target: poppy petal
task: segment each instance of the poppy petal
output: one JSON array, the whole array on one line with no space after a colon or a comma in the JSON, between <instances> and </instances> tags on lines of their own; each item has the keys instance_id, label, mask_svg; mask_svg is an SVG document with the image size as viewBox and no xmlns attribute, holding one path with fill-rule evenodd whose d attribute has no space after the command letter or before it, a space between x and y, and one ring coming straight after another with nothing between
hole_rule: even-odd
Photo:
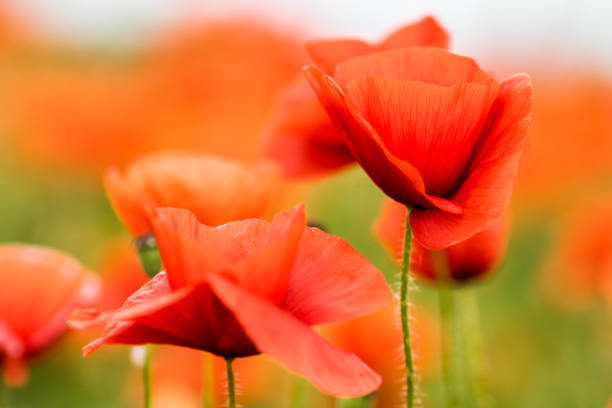
<instances>
[{"instance_id":1,"label":"poppy petal","mask_svg":"<svg viewBox=\"0 0 612 408\"><path fill-rule=\"evenodd\" d=\"M447 33L432 16L427 16L412 24L407 25L395 31L391 34L380 44L380 48L387 49L403 48L409 46L413 46L417 45L438 47L446 49L449 48L450 38Z\"/></svg>"},{"instance_id":2,"label":"poppy petal","mask_svg":"<svg viewBox=\"0 0 612 408\"><path fill-rule=\"evenodd\" d=\"M398 201L424 207L435 207L454 213L461 213L461 208L449 201L442 198L432 200L425 192L425 186L421 175L417 169L409 163L394 156L387 149L374 129L346 100L343 92L331 78L319 70L313 67L306 67L304 72L311 85L318 95L321 102L338 128L342 130L345 141L357 160L372 179L386 194Z\"/></svg>"},{"instance_id":3,"label":"poppy petal","mask_svg":"<svg viewBox=\"0 0 612 408\"><path fill-rule=\"evenodd\" d=\"M346 97L367 122L371 124L389 151L396 157L413 165L424 179L425 187L428 194L440 197L448 197L454 190L455 184L462 174L482 131L489 112L498 93L499 87L495 81L487 84L472 83L443 87L418 82L376 78L361 78L351 82L345 87Z\"/></svg>"},{"instance_id":4,"label":"poppy petal","mask_svg":"<svg viewBox=\"0 0 612 408\"><path fill-rule=\"evenodd\" d=\"M239 241L226 232L200 223L193 213L185 209L169 208L156 208L149 211L150 220L152 224L161 258L167 271L170 282L173 288L177 288L200 281L204 274L226 268L229 262L246 256L247 252Z\"/></svg>"},{"instance_id":5,"label":"poppy petal","mask_svg":"<svg viewBox=\"0 0 612 408\"><path fill-rule=\"evenodd\" d=\"M162 271L127 299L123 306L114 313L101 338L94 340L83 349L86 356L104 344L134 344L157 343L171 344L205 350L222 355L242 356L256 354L257 352L233 317L232 313L221 303L211 291L208 282L203 282L194 286L177 290L171 290L166 274Z\"/></svg>"},{"instance_id":6,"label":"poppy petal","mask_svg":"<svg viewBox=\"0 0 612 408\"><path fill-rule=\"evenodd\" d=\"M100 284L99 279L88 271L76 260L58 251L46 248L22 245L0 245L0 297L3 301L0 305L0 342L8 355L16 356L20 353L31 355L49 344L60 335L66 326L66 320L73 308L90 305L96 300L99 294Z\"/></svg>"},{"instance_id":7,"label":"poppy petal","mask_svg":"<svg viewBox=\"0 0 612 408\"><path fill-rule=\"evenodd\" d=\"M288 289L280 306L308 325L335 323L366 314L391 305L392 295L382 274L368 261L344 240L315 228L309 228L304 232L296 260L291 274Z\"/></svg>"},{"instance_id":8,"label":"poppy petal","mask_svg":"<svg viewBox=\"0 0 612 408\"><path fill-rule=\"evenodd\" d=\"M5 323L0 320L0 355L4 355L13 358L17 358L21 357L25 353L26 347L19 335L15 333L11 329L8 324Z\"/></svg>"},{"instance_id":9,"label":"poppy petal","mask_svg":"<svg viewBox=\"0 0 612 408\"><path fill-rule=\"evenodd\" d=\"M232 222L219 227L221 231L229 234L242 244L249 254L236 264L232 266L232 270L238 283L242 288L267 299L274 303L279 303L287 289L291 269L295 261L298 246L306 225L306 216L304 207L301 203L296 208L278 213L271 222L256 219Z\"/></svg>"},{"instance_id":10,"label":"poppy petal","mask_svg":"<svg viewBox=\"0 0 612 408\"><path fill-rule=\"evenodd\" d=\"M308 53L313 62L327 74L332 75L337 65L346 60L355 57L373 52L377 49L364 41L353 39L340 39L342 40L324 41L315 41L307 42L305 46Z\"/></svg>"},{"instance_id":11,"label":"poppy petal","mask_svg":"<svg viewBox=\"0 0 612 408\"><path fill-rule=\"evenodd\" d=\"M463 214L451 214L435 209L414 209L410 216L410 223L415 235L423 246L430 249L440 249L458 243L483 230L492 222L500 216L508 204L531 117L532 103L532 92L531 81L527 75L521 74L510 77L501 84L500 93L491 113L487 136L472 162L471 171L460 188L451 199L463 208Z\"/></svg>"},{"instance_id":12,"label":"poppy petal","mask_svg":"<svg viewBox=\"0 0 612 408\"><path fill-rule=\"evenodd\" d=\"M210 276L209 280L214 291L221 300L233 313L253 342L261 352L267 354L283 363L289 369L307 378L321 390L332 395L348 397L365 395L380 387L381 378L356 356L338 349L322 338L304 323L266 300L253 295L220 276Z\"/></svg>"},{"instance_id":13,"label":"poppy petal","mask_svg":"<svg viewBox=\"0 0 612 408\"><path fill-rule=\"evenodd\" d=\"M322 175L332 170L338 169L354 161L352 154L345 144L342 136L335 127L319 102L314 92L302 76L287 87L279 97L270 120L262 131L262 147L267 157L275 160L281 167L285 176L290 177L312 177Z\"/></svg>"},{"instance_id":14,"label":"poppy petal","mask_svg":"<svg viewBox=\"0 0 612 408\"><path fill-rule=\"evenodd\" d=\"M477 83L487 85L496 81L479 67L473 59L451 53L442 49L433 47L408 47L399 49L383 51L353 58L342 63L335 69L334 78L343 90L349 82L356 79L370 77L425 82L433 85L446 86L457 85L465 83Z\"/></svg>"},{"instance_id":15,"label":"poppy petal","mask_svg":"<svg viewBox=\"0 0 612 408\"><path fill-rule=\"evenodd\" d=\"M119 169L113 166L106 170L104 174L104 185L111 204L115 212L132 236L139 237L150 232L150 224L143 209L147 204L143 196L139 194L138 189L133 188L126 184L122 178Z\"/></svg>"}]
</instances>

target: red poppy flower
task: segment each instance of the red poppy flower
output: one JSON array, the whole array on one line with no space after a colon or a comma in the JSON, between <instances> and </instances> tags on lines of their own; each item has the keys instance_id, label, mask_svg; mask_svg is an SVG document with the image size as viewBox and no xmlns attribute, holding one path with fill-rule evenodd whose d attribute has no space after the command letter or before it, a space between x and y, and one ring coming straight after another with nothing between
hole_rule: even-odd
<instances>
[{"instance_id":1,"label":"red poppy flower","mask_svg":"<svg viewBox=\"0 0 612 408\"><path fill-rule=\"evenodd\" d=\"M464 241L444 249L444 252L452 281L462 282L487 276L503 258L506 247L509 223L509 217L504 214L483 231L478 233ZM374 226L374 233L387 248L394 258L401 259L405 229L406 206L391 200L387 200L383 205L381 213ZM425 280L433 282L441 279L434 270L431 252L413 239L410 264L410 270Z\"/></svg>"},{"instance_id":2,"label":"red poppy flower","mask_svg":"<svg viewBox=\"0 0 612 408\"><path fill-rule=\"evenodd\" d=\"M66 255L51 249L21 245L0 245L0 365L4 366L6 382L13 385L19 385L25 381L26 374L24 360L40 352L60 336L66 327L65 321L74 308L91 305L97 298L99 291L99 280L74 259Z\"/></svg>"},{"instance_id":3,"label":"red poppy flower","mask_svg":"<svg viewBox=\"0 0 612 408\"><path fill-rule=\"evenodd\" d=\"M217 157L178 152L159 152L142 156L130 164L122 175L115 166L105 172L105 185L111 202L116 212L133 236L138 237L151 232L151 225L144 209L148 205L186 208L193 212L200 221L208 225L218 225L234 220L267 215L271 202L280 182L279 174L274 166L265 162L250 164Z\"/></svg>"},{"instance_id":4,"label":"red poppy flower","mask_svg":"<svg viewBox=\"0 0 612 408\"><path fill-rule=\"evenodd\" d=\"M193 214L186 210L159 208L151 212L151 220L163 263L167 268L131 296L119 310L109 313L86 310L74 314L70 323L77 329L101 323L107 323L104 335L83 348L86 355L104 344L115 343L131 344L164 343L205 350L224 357L240 357L264 353L280 361L291 370L307 377L319 388L331 394L345 396L366 394L377 388L381 378L354 355L337 349L313 331L310 326L342 321L374 311L390 304L391 296L383 277L368 261L341 239L314 228L305 227L305 213L301 205L294 209L278 213L272 222L255 219L231 222L215 228L200 224Z\"/></svg>"},{"instance_id":5,"label":"red poppy flower","mask_svg":"<svg viewBox=\"0 0 612 408\"><path fill-rule=\"evenodd\" d=\"M508 203L522 150L532 109L532 94L529 76L522 74L513 76L500 83L479 68L473 60L433 47L410 47L404 49L385 51L351 59L340 64L332 77L313 66L305 68L305 73L330 116L339 128L356 159L376 184L391 198L411 207L410 223L417 241L427 248L438 249L458 243L481 231L501 215Z\"/></svg>"},{"instance_id":6,"label":"red poppy flower","mask_svg":"<svg viewBox=\"0 0 612 408\"><path fill-rule=\"evenodd\" d=\"M276 104L272 117L263 132L263 145L266 154L281 165L286 176L291 177L299 177L320 175L339 168L354 161L353 155L345 143L341 134L335 127L302 76L293 81L281 94ZM336 66L347 59L384 50L418 45L448 48L449 36L433 17L425 17L419 21L401 28L390 35L380 43L371 44L355 39L310 42L306 46L312 61L326 73L332 75Z\"/></svg>"}]
</instances>

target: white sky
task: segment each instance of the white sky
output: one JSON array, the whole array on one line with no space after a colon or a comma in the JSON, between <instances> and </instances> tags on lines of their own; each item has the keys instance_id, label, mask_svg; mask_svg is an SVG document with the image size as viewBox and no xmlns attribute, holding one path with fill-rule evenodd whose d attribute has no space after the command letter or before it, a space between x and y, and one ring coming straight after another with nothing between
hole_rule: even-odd
<instances>
[{"instance_id":1,"label":"white sky","mask_svg":"<svg viewBox=\"0 0 612 408\"><path fill-rule=\"evenodd\" d=\"M147 34L186 15L198 14L208 18L239 16L251 16L270 21L286 30L295 30L307 36L351 35L373 40L394 28L425 14L434 14L452 34L452 50L482 59L502 58L506 60L519 58L523 61L534 61L564 66L596 66L612 74L612 0L503 0L273 0L12 0L20 10L48 29L72 40L104 41L116 38L131 41L146 39Z\"/></svg>"}]
</instances>

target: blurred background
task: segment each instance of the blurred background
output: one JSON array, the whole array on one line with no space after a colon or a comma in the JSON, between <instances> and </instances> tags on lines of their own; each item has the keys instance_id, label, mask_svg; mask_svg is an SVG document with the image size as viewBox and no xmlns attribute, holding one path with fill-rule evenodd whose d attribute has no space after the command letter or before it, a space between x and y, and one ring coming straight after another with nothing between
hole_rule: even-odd
<instances>
[{"instance_id":1,"label":"blurred background","mask_svg":"<svg viewBox=\"0 0 612 408\"><path fill-rule=\"evenodd\" d=\"M533 76L535 95L534 118L513 199L511 237L505 261L492 277L475 288L481 304L484 352L493 407L566 407L603 408L612 395L612 51L612 2L528 1L497 2L436 0L420 1L228 0L221 2L186 0L0 0L0 241L42 244L65 250L102 275L106 288L102 303L105 308L117 307L144 279L127 235L111 210L102 185L102 171L111 164L122 165L141 153L162 149L189 149L250 160L260 157L259 133L268 118L276 94L308 61L302 46L306 39L326 37L354 37L376 41L394 29L428 14L435 16L451 35L451 51L473 57L486 69L502 77L521 70ZM138 407L141 375L130 359L130 347L108 347L83 360L80 350L97 332L68 333L60 343L32 362L29 383L9 393L12 407ZM309 216L352 244L383 271L390 282L395 281L397 268L370 232L383 198L359 168L351 167L326 179L292 184L290 201L306 201ZM157 346L153 368L155 407L199 407L202 364L199 352ZM246 407L286 407L294 381L283 369L259 356L238 364L241 401ZM436 340L436 291L422 283L413 295L418 308L422 401L425 408L442 407ZM214 360L204 366L212 366L216 404L224 402L222 362ZM311 407L332 407L333 401L304 383ZM375 325L349 336L358 337Z\"/></svg>"}]
</instances>

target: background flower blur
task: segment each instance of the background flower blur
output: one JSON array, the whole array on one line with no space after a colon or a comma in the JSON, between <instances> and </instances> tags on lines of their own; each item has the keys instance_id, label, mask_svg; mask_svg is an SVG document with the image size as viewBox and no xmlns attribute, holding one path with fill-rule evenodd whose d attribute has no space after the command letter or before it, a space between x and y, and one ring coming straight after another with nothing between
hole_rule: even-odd
<instances>
[{"instance_id":1,"label":"background flower blur","mask_svg":"<svg viewBox=\"0 0 612 408\"><path fill-rule=\"evenodd\" d=\"M332 36L363 38L374 42L398 27L431 13L451 35L450 50L471 56L501 79L511 72L528 72L534 81L535 111L513 198L510 238L506 256L497 272L476 287L482 310L483 346L492 407L524 408L559 407L603 408L612 394L612 204L612 136L612 5L602 1L569 2L515 0L510 2L431 0L426 2L376 1L229 0L221 2L186 0L0 0L0 241L48 245L70 253L103 277L104 289L100 308L115 308L145 280L135 254L127 247L131 240L112 211L103 189L103 170L112 165L123 166L140 153L172 148L253 160L262 156L260 134L268 119L278 91L293 80L307 59L303 46L304 40ZM129 347L108 347L83 360L80 350L95 334L68 332L61 343L32 362L27 386L9 391L12 407L133 407L140 402L140 376L129 357ZM350 166L327 179L287 183L286 206L305 200L310 218L346 240L384 272L389 283L396 280L397 265L370 231L384 197L360 169ZM153 366L154 407L161 408L198 407L202 374L210 375L216 405L224 402L222 361L193 351L156 345ZM248 407L287 407L296 380L262 355L236 364L240 401ZM435 329L436 293L430 286L421 283L411 296L423 318L415 326L422 399L425 408L442 407ZM370 350L376 346L368 335L355 341L360 332L374 331L378 321L392 320L381 314L322 332L341 341L345 349ZM390 353L363 357L392 381L402 362L397 341L397 368ZM309 407L333 407L333 401L305 382L299 384ZM384 348L393 348L397 334L392 328L380 338ZM395 404L397 384L387 385L379 392Z\"/></svg>"}]
</instances>

